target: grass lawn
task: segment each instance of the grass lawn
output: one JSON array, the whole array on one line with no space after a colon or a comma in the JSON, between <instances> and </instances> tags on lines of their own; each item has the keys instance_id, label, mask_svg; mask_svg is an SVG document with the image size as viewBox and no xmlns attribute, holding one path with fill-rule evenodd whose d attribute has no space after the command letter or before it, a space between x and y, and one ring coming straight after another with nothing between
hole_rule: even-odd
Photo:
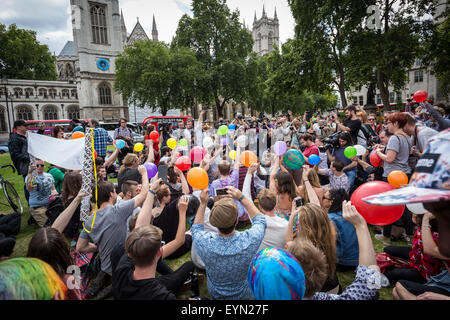
<instances>
[{"instance_id":1,"label":"grass lawn","mask_svg":"<svg viewBox=\"0 0 450 320\"><path fill-rule=\"evenodd\" d=\"M16 245L13 253L11 257L25 257L28 249L28 244L38 227L35 225L30 226L26 223L29 217L29 212L26 200L24 194L24 182L22 176L12 173L11 168L1 169L1 175L6 179L13 184L16 190L20 196L24 207L24 211L21 224L21 230L16 240ZM354 279L354 274L351 270L346 272L338 272L338 276L341 284L344 288L350 284ZM180 258L166 261L172 269L176 269L184 263L191 260L190 253L188 252ZM392 293L393 285L379 290L380 296L380 300L393 300ZM384 245L375 239L373 230L369 227L376 252L383 252ZM9 154L0 155L0 166L12 163ZM206 276L204 281L200 287L200 294L203 296L210 297L206 287ZM12 208L0 204L0 213L3 214L12 213ZM178 298L185 299L189 297L189 291L178 295ZM392 242L392 245L407 246L407 242ZM5 203L6 201L2 192L0 192L0 203ZM110 182L116 182L113 178Z\"/></svg>"}]
</instances>

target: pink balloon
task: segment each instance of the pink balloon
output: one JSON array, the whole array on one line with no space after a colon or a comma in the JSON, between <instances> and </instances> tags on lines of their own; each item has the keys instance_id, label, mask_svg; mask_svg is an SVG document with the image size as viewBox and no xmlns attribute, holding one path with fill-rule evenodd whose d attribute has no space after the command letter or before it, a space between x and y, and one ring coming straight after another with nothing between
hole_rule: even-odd
<instances>
[{"instance_id":1,"label":"pink balloon","mask_svg":"<svg viewBox=\"0 0 450 320\"><path fill-rule=\"evenodd\" d=\"M206 149L199 146L195 146L197 147L192 148L190 152L190 156L191 160L195 163L200 163L203 159L207 153L207 151Z\"/></svg>"}]
</instances>

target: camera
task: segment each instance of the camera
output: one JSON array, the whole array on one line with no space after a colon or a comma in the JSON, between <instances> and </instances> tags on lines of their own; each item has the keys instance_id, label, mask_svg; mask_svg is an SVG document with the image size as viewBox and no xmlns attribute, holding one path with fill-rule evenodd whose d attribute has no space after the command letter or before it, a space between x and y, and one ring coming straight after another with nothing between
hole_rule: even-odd
<instances>
[{"instance_id":1,"label":"camera","mask_svg":"<svg viewBox=\"0 0 450 320\"><path fill-rule=\"evenodd\" d=\"M339 148L339 133L337 132L328 137L323 140L324 144L324 147L326 150L330 150L334 148Z\"/></svg>"},{"instance_id":2,"label":"camera","mask_svg":"<svg viewBox=\"0 0 450 320\"><path fill-rule=\"evenodd\" d=\"M296 204L296 206L297 208L302 206L303 204L303 202L301 197L296 197L294 200Z\"/></svg>"}]
</instances>

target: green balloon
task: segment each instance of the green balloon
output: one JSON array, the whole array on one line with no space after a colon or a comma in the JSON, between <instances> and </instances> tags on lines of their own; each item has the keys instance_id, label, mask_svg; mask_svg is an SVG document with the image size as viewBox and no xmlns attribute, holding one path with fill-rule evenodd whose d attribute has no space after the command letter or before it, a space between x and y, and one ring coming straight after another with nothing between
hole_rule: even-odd
<instances>
[{"instance_id":1,"label":"green balloon","mask_svg":"<svg viewBox=\"0 0 450 320\"><path fill-rule=\"evenodd\" d=\"M349 146L344 149L344 154L347 158L351 159L350 158L357 155L357 151L355 147L353 146Z\"/></svg>"},{"instance_id":2,"label":"green balloon","mask_svg":"<svg viewBox=\"0 0 450 320\"><path fill-rule=\"evenodd\" d=\"M182 138L184 139L180 139L179 141L179 145L182 146L187 146L188 143L186 139Z\"/></svg>"},{"instance_id":3,"label":"green balloon","mask_svg":"<svg viewBox=\"0 0 450 320\"><path fill-rule=\"evenodd\" d=\"M218 135L225 135L227 133L228 129L229 128L225 125L223 125L219 127L218 130Z\"/></svg>"}]
</instances>

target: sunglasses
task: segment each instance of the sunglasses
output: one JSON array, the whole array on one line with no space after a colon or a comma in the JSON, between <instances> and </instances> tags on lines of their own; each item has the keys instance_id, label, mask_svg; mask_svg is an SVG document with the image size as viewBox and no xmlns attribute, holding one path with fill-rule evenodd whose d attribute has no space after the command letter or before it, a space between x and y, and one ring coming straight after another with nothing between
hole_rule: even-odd
<instances>
[{"instance_id":1,"label":"sunglasses","mask_svg":"<svg viewBox=\"0 0 450 320\"><path fill-rule=\"evenodd\" d=\"M367 119L370 121L374 121L376 119Z\"/></svg>"},{"instance_id":2,"label":"sunglasses","mask_svg":"<svg viewBox=\"0 0 450 320\"><path fill-rule=\"evenodd\" d=\"M323 199L325 199L330 201L334 200L332 198L328 198L324 196Z\"/></svg>"},{"instance_id":3,"label":"sunglasses","mask_svg":"<svg viewBox=\"0 0 450 320\"><path fill-rule=\"evenodd\" d=\"M36 164L36 167L45 167L45 165L43 164Z\"/></svg>"}]
</instances>

